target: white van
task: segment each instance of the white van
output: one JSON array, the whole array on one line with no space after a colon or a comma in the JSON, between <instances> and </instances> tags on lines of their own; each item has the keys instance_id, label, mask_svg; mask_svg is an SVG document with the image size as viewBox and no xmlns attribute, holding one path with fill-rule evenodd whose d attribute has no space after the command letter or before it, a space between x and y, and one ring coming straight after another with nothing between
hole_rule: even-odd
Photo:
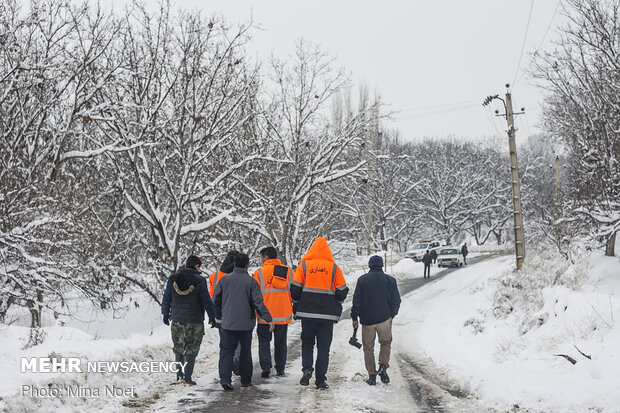
<instances>
[{"instance_id":1,"label":"white van","mask_svg":"<svg viewBox=\"0 0 620 413\"><path fill-rule=\"evenodd\" d=\"M420 241L414 245L413 249L405 253L405 258L411 258L415 261L421 261L424 255L427 250L436 250L438 254L441 247L441 243L437 239L432 241Z\"/></svg>"}]
</instances>

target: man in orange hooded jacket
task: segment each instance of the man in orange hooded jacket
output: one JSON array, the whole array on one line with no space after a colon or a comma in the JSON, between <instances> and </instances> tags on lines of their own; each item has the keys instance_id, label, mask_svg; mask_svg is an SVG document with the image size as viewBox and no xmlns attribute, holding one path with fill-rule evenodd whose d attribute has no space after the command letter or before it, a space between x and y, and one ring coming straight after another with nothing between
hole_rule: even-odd
<instances>
[{"instance_id":1,"label":"man in orange hooded jacket","mask_svg":"<svg viewBox=\"0 0 620 413\"><path fill-rule=\"evenodd\" d=\"M234 270L234 263L235 259L239 252L235 250L230 250L227 254L224 260L219 269L212 273L209 277L209 294L212 299L213 297L215 287L220 280L226 275L230 273Z\"/></svg>"},{"instance_id":2,"label":"man in orange hooded jacket","mask_svg":"<svg viewBox=\"0 0 620 413\"><path fill-rule=\"evenodd\" d=\"M302 325L301 339L302 343L302 369L303 375L300 381L301 385L307 386L314 370L316 370L315 384L318 389L327 389L326 374L329 362L329 354L333 331L333 325L339 321L342 310L342 305L349 291L341 269L336 265L332 254L325 238L318 237L298 265L291 284L291 294L295 307L295 317L301 319ZM317 347L316 369L312 368L315 339Z\"/></svg>"},{"instance_id":3,"label":"man in orange hooded jacket","mask_svg":"<svg viewBox=\"0 0 620 413\"><path fill-rule=\"evenodd\" d=\"M277 257L277 250L270 245L260 251L262 266L254 272L253 276L259 283L265 304L272 316L275 327L273 332L274 344L274 358L277 375L284 375L287 356L287 333L288 325L292 320L292 304L290 292L290 285L292 278L292 271L288 266L284 266ZM272 339L272 334L266 321L258 317L258 324L257 329L260 365L262 370L261 377L265 378L269 377L272 364L270 343Z\"/></svg>"}]
</instances>

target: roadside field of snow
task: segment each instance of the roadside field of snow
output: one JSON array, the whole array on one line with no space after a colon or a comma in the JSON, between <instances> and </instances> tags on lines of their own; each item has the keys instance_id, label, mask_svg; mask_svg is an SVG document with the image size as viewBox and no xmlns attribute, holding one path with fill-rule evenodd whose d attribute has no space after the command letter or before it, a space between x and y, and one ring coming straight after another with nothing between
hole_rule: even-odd
<instances>
[{"instance_id":1,"label":"roadside field of snow","mask_svg":"<svg viewBox=\"0 0 620 413\"><path fill-rule=\"evenodd\" d=\"M483 405L505 411L517 405L529 412L567 412L582 411L615 412L620 404L620 359L616 356L620 343L620 328L614 321L620 319L620 262L617 257L605 257L599 252L595 252L573 265L531 253L522 272L513 275L514 257L502 257L460 270L457 276L443 278L409 295L401 308L402 316L395 321L395 341L400 351L430 358L469 391L478 396ZM557 354L565 354L578 362L574 365ZM579 350L592 359L580 355Z\"/></svg>"}]
</instances>

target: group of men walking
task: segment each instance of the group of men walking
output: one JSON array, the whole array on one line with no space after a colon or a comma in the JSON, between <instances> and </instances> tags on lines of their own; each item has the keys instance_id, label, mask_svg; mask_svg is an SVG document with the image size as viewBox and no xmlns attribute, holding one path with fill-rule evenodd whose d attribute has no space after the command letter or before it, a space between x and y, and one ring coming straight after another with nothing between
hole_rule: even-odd
<instances>
[{"instance_id":1,"label":"group of men walking","mask_svg":"<svg viewBox=\"0 0 620 413\"><path fill-rule=\"evenodd\" d=\"M251 386L253 367L251 351L252 332L258 321L257 332L261 377L268 378L274 365L277 376L285 375L288 325L294 319L301 319L302 386L308 386L314 373L316 388L323 390L329 387L326 381L334 324L340 320L342 305L349 291L342 271L335 261L325 238L318 237L303 257L294 271L279 260L275 247L266 247L259 252L262 264L250 277L248 270L250 261L247 254L231 251L227 255L219 270L209 275L209 290L205 278L200 275L201 260L195 256L189 256L184 267L169 277L162 302L163 321L171 330L175 359L183 368L177 374L177 379L187 385L195 385L192 376L195 362L204 334L204 315L206 311L210 326L218 328L220 337L219 372L220 384L224 390L234 390L232 383L233 371L239 375L242 388ZM368 384L375 385L377 373L385 384L390 382L386 371L389 365L392 319L398 312L400 298L394 278L382 272L383 263L381 257L373 256L369 261L370 272L359 278L354 295L351 313L354 329L361 323L365 362L369 375ZM374 360L374 344L376 334L379 338L380 348L378 370ZM274 356L272 365L271 346L272 339L274 343ZM317 349L315 362L314 357L315 344Z\"/></svg>"}]
</instances>

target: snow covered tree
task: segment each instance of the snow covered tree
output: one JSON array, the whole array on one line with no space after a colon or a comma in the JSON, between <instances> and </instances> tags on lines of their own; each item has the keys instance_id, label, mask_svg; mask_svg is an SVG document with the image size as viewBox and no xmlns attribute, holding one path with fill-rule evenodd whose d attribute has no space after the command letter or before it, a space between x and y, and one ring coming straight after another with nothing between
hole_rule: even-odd
<instances>
[{"instance_id":1,"label":"snow covered tree","mask_svg":"<svg viewBox=\"0 0 620 413\"><path fill-rule=\"evenodd\" d=\"M401 251L406 249L422 218L418 212L413 197L414 190L418 183L417 176L412 166L414 157L412 144L400 142L393 132L384 130L380 132L377 138L377 147L371 151L366 144L361 150L372 157L368 167L359 174L345 178L331 189L334 194L332 198L336 200L337 208L333 223L334 233L347 240L355 240L358 245L365 248L366 253L391 248Z\"/></svg>"},{"instance_id":2,"label":"snow covered tree","mask_svg":"<svg viewBox=\"0 0 620 413\"><path fill-rule=\"evenodd\" d=\"M506 194L505 186L498 182L498 177L503 175L497 170L498 164L497 160L485 153L473 143L450 140L427 140L417 146L415 166L421 183L415 189L415 198L418 202L426 224L425 237L434 234L450 243L454 236L481 223L481 217L495 210L502 208L501 200Z\"/></svg>"},{"instance_id":3,"label":"snow covered tree","mask_svg":"<svg viewBox=\"0 0 620 413\"><path fill-rule=\"evenodd\" d=\"M567 0L564 6L568 24L559 29L559 38L553 51L540 53L535 58L536 69L535 75L542 83L546 93L543 115L544 126L567 148L570 179L571 185L567 190L567 207L587 225L595 225L592 236L606 241L606 255L614 255L616 235L620 227L620 106L618 97L620 93L620 0Z\"/></svg>"},{"instance_id":4,"label":"snow covered tree","mask_svg":"<svg viewBox=\"0 0 620 413\"><path fill-rule=\"evenodd\" d=\"M126 15L127 26L121 36L122 47L119 51L124 70L113 86L101 91L98 102L108 109L99 112L95 121L104 134L136 148L108 157L115 166L114 181L132 215L141 222L141 228L129 242L139 245L145 251L141 274L157 269L155 276L132 280L148 290L157 301L161 284L182 262L188 253L202 254L221 221L232 216L237 209L234 176L260 155L252 136L246 136L244 125L256 115L255 104L251 102L258 87L257 68L245 59L244 48L251 25L245 24L231 28L221 17L204 18L198 13L181 12L174 16L169 5L163 5L155 15L136 5Z\"/></svg>"},{"instance_id":5,"label":"snow covered tree","mask_svg":"<svg viewBox=\"0 0 620 413\"><path fill-rule=\"evenodd\" d=\"M270 243L278 248L282 255L289 263L300 257L301 252L307 248L314 237L325 234L328 229L324 225L329 209L324 209L324 205L334 205L330 200L321 199L320 189L326 185L360 170L364 164L364 159L352 159L346 156L362 143L362 133L367 121L366 113L358 113L345 121L337 128L330 127L328 104L332 96L349 84L344 71L333 67L334 59L317 47L303 40L298 40L294 54L287 62L272 57L270 76L272 83L267 89L272 91L270 99L263 104L260 128L265 155L271 155L272 161L263 165L262 171L254 174L259 183L248 189L257 201L256 208L262 209L262 219L258 221L238 221L259 232Z\"/></svg>"},{"instance_id":6,"label":"snow covered tree","mask_svg":"<svg viewBox=\"0 0 620 413\"><path fill-rule=\"evenodd\" d=\"M117 68L93 63L113 44L119 29L119 22L98 8L92 9L86 5L75 6L66 1L54 0L46 2L33 3L23 11L15 0L0 4L0 262L1 295L0 302L0 319L12 304L26 307L31 311L32 327L41 327L41 309L57 301L64 302L64 295L69 291L80 291L90 298L106 302L113 299L116 289L91 277L86 265L89 256L80 253L80 246L84 239L76 221L75 200L84 194L77 193L70 175L75 164L106 152L126 149L98 134L90 122L89 113L94 104L94 95L112 79Z\"/></svg>"},{"instance_id":7,"label":"snow covered tree","mask_svg":"<svg viewBox=\"0 0 620 413\"><path fill-rule=\"evenodd\" d=\"M507 232L511 224L509 220L512 216L509 168L507 168L508 154L497 149L498 142L493 141L477 145L469 156L471 164L476 165L476 175L481 175L475 190L475 195L486 201L482 204L465 206L468 208L473 208L470 225L466 231L472 235L478 245L484 244L490 236L494 235L498 245L503 243L503 234Z\"/></svg>"}]
</instances>

